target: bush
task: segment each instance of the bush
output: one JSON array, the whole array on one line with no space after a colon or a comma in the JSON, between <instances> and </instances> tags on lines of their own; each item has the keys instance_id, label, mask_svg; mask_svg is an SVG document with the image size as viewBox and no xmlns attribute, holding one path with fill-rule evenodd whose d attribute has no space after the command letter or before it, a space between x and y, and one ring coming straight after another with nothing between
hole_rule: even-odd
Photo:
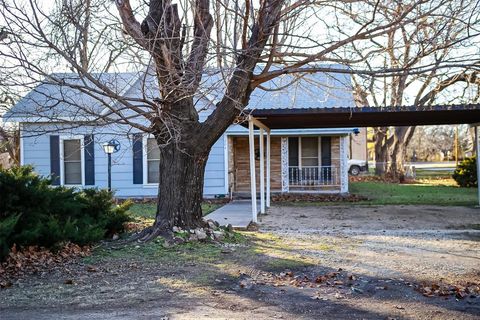
<instances>
[{"instance_id":1,"label":"bush","mask_svg":"<svg viewBox=\"0 0 480 320\"><path fill-rule=\"evenodd\" d=\"M477 187L477 173L476 160L476 156L472 156L474 157L467 158L460 162L458 166L455 170L452 177L456 181L459 186L464 187Z\"/></svg>"},{"instance_id":2,"label":"bush","mask_svg":"<svg viewBox=\"0 0 480 320\"><path fill-rule=\"evenodd\" d=\"M112 234L123 232L123 224L131 220L127 212L132 203L128 201L120 205L115 204L112 193L106 190L94 189L79 190L63 187L52 187L51 180L35 174L31 166L22 166L6 170L0 169L0 261L6 256L13 245L22 246L36 245L54 249L63 243L69 241L81 245L92 243Z\"/></svg>"}]
</instances>

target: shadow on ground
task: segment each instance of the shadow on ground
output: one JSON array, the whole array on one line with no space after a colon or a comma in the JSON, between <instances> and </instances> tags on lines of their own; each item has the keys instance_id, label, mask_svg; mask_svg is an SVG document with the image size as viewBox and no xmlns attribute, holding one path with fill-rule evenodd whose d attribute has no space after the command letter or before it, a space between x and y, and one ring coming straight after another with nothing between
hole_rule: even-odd
<instances>
[{"instance_id":1,"label":"shadow on ground","mask_svg":"<svg viewBox=\"0 0 480 320\"><path fill-rule=\"evenodd\" d=\"M352 273L347 266L342 270L322 265L322 254L336 255L337 249L334 245L280 237L274 234L257 232L244 234L228 244L209 244L189 243L172 248L164 248L161 243L151 243L144 245L129 245L119 249L103 247L96 250L92 256L59 270L22 279L16 282L13 288L0 291L0 298L2 319L148 319L152 318L185 319L199 318L222 319L389 319L474 319L480 316L480 298L467 297L457 301L454 296L428 298L413 289L413 285L420 280L413 277L407 278L374 277L361 273ZM348 265L348 256L338 260L338 266Z\"/></svg>"}]
</instances>

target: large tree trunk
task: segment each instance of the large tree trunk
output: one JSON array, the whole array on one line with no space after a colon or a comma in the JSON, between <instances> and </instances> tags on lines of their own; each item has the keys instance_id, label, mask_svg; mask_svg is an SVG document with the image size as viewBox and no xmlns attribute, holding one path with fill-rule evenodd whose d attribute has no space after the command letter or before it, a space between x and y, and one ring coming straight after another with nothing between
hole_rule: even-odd
<instances>
[{"instance_id":1,"label":"large tree trunk","mask_svg":"<svg viewBox=\"0 0 480 320\"><path fill-rule=\"evenodd\" d=\"M185 150L180 150L174 145L169 145L161 149L160 173L156 219L155 225L169 229L174 226L178 226L194 228L203 225L202 220L202 212L201 205L203 197L204 171L208 155L203 155L189 154Z\"/></svg>"},{"instance_id":2,"label":"large tree trunk","mask_svg":"<svg viewBox=\"0 0 480 320\"><path fill-rule=\"evenodd\" d=\"M375 174L380 176L385 174L386 170L386 166L388 161L388 148L386 139L387 127L380 127L378 128L374 128L374 132L375 134L374 139L375 139L374 143L375 161Z\"/></svg>"},{"instance_id":3,"label":"large tree trunk","mask_svg":"<svg viewBox=\"0 0 480 320\"><path fill-rule=\"evenodd\" d=\"M403 180L405 176L405 164L407 147L414 133L415 127L396 127L394 131L394 136L393 142L390 149L391 150L390 155L391 161L387 171L387 175L396 179Z\"/></svg>"},{"instance_id":4,"label":"large tree trunk","mask_svg":"<svg viewBox=\"0 0 480 320\"><path fill-rule=\"evenodd\" d=\"M200 154L196 153L194 148L181 148L177 144L173 143L165 145L159 140L160 154L158 196L156 216L154 224L139 235L140 240L147 241L159 235L168 236L174 226L191 229L204 226L202 208L205 167L208 157L208 151Z\"/></svg>"}]
</instances>

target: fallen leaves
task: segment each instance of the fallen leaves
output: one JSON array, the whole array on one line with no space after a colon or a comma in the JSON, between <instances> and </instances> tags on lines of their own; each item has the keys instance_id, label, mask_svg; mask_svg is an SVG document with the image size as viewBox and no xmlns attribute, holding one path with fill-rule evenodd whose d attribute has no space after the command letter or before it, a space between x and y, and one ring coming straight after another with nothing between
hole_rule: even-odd
<instances>
[{"instance_id":1,"label":"fallen leaves","mask_svg":"<svg viewBox=\"0 0 480 320\"><path fill-rule=\"evenodd\" d=\"M6 260L0 264L0 288L7 288L12 286L10 279L24 275L37 273L41 271L50 269L54 265L63 264L77 257L82 257L90 255L90 247L82 247L72 243L68 243L58 251L55 253L49 250L35 246L30 246L20 249L15 246L13 246Z\"/></svg>"},{"instance_id":2,"label":"fallen leaves","mask_svg":"<svg viewBox=\"0 0 480 320\"><path fill-rule=\"evenodd\" d=\"M289 193L282 194L272 195L272 201L275 202L356 202L368 200L366 197L356 194L340 195L342 194L323 194L307 193L303 194ZM307 218L304 214L301 218Z\"/></svg>"},{"instance_id":3,"label":"fallen leaves","mask_svg":"<svg viewBox=\"0 0 480 320\"><path fill-rule=\"evenodd\" d=\"M87 271L90 272L96 272L98 271L96 267L92 266L88 265L90 266L87 266Z\"/></svg>"},{"instance_id":4,"label":"fallen leaves","mask_svg":"<svg viewBox=\"0 0 480 320\"><path fill-rule=\"evenodd\" d=\"M464 284L454 284L456 285L441 283L424 283L416 286L416 290L420 292L424 296L428 297L441 296L445 297L448 296L453 296L457 299L463 299L469 296L478 297L480 296L480 284L468 282Z\"/></svg>"},{"instance_id":5,"label":"fallen leaves","mask_svg":"<svg viewBox=\"0 0 480 320\"><path fill-rule=\"evenodd\" d=\"M252 278L243 274L238 286L243 289L250 289L255 285L269 285L275 287L287 287L285 286L300 288L300 289L307 288L334 287L346 289L350 288L353 293L363 293L363 290L356 287L354 281L358 277L347 274L340 269L338 271L334 271L321 274L309 275L302 273L295 274L294 272L288 270L284 272L276 273L263 272L256 275ZM322 300L314 295L311 298L315 300Z\"/></svg>"}]
</instances>

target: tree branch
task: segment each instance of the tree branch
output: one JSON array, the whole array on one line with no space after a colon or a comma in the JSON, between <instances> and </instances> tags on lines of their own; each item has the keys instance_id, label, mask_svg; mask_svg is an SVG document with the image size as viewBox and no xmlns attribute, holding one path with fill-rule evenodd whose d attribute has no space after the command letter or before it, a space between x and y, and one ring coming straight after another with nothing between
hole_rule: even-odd
<instances>
[{"instance_id":1,"label":"tree branch","mask_svg":"<svg viewBox=\"0 0 480 320\"><path fill-rule=\"evenodd\" d=\"M142 48L148 49L148 44L141 30L141 24L137 21L135 17L132 9L129 0L116 0L116 5L126 33L130 35Z\"/></svg>"}]
</instances>

